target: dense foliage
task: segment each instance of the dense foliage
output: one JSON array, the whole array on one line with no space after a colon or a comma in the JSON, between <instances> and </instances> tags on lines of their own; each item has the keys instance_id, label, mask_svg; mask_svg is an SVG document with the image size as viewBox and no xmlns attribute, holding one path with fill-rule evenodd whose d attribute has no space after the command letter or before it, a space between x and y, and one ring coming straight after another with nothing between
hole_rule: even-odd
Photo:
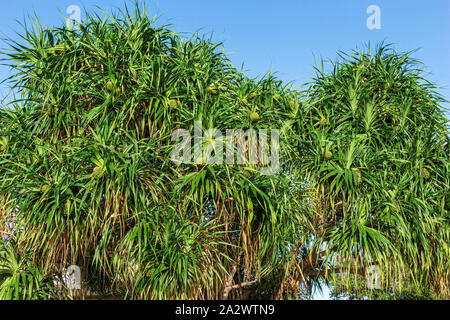
<instances>
[{"instance_id":1,"label":"dense foliage","mask_svg":"<svg viewBox=\"0 0 450 320\"><path fill-rule=\"evenodd\" d=\"M300 138L300 164L310 175L310 183L315 192L312 198L319 220L317 241L335 254L330 266L341 274L359 273L364 275L366 267L371 264L380 265L386 286L397 287L406 282L410 287L429 288L448 297L449 273L449 139L447 121L440 106L442 99L435 91L436 87L425 79L419 62L411 58L411 52L398 54L387 46L381 45L373 52L354 52L348 55L343 53L328 75L320 69L308 92L304 119L309 119ZM345 277L348 282L352 277Z\"/></svg>"},{"instance_id":2,"label":"dense foliage","mask_svg":"<svg viewBox=\"0 0 450 320\"><path fill-rule=\"evenodd\" d=\"M103 18L91 13L77 29L41 27L37 20L33 29L25 28L22 44L11 40L4 54L8 63L16 72L8 81L23 93L21 98L0 109L0 227L3 237L0 271L0 298L66 298L68 294L61 281L65 268L73 264L81 266L83 282L82 298L92 295L122 298L277 299L307 297L319 283L347 283L346 290L352 291L352 276L364 273L367 266L377 263L383 271L383 290L400 290L405 282L409 287L431 288L436 298L449 298L449 131L440 105L442 100L409 54L398 54L383 44L374 52L357 52L341 58L328 73L321 69L306 91L291 90L270 74L253 80L234 67L221 49L221 44L195 34L186 40L168 26L159 26L137 7L134 12ZM183 128L194 134L194 121L201 121L204 133L207 129L279 130L281 167L273 175L261 175L261 163L209 164L203 159L177 164L170 159L177 142L170 138L174 130ZM249 149L249 139L231 148ZM218 142L208 138L201 142L205 148Z\"/></svg>"}]
</instances>

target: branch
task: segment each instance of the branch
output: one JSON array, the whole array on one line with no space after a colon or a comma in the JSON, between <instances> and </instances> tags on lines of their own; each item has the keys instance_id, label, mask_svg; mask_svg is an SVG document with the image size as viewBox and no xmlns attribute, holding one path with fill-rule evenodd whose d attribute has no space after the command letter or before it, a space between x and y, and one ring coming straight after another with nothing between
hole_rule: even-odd
<instances>
[{"instance_id":1,"label":"branch","mask_svg":"<svg viewBox=\"0 0 450 320\"><path fill-rule=\"evenodd\" d=\"M243 282L243 283L238 284L228 287L227 289L231 290L230 291L234 289L242 288L253 285L254 284L258 282L260 280L256 279L255 280Z\"/></svg>"},{"instance_id":2,"label":"branch","mask_svg":"<svg viewBox=\"0 0 450 320\"><path fill-rule=\"evenodd\" d=\"M222 300L227 300L229 294L232 288L232 284L234 276L237 270L237 264L236 262L233 266L231 271L229 275L225 284L225 287L222 296Z\"/></svg>"}]
</instances>

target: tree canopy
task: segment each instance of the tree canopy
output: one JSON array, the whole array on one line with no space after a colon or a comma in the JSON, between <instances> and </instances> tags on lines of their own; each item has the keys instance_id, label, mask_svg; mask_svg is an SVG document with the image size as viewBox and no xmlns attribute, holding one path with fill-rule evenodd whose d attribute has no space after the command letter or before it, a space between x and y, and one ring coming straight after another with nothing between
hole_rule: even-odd
<instances>
[{"instance_id":1,"label":"tree canopy","mask_svg":"<svg viewBox=\"0 0 450 320\"><path fill-rule=\"evenodd\" d=\"M277 79L272 73L253 79L234 66L212 37L197 35L182 37L168 25L160 25L137 6L131 14L128 9L104 18L90 12L76 30L62 27L45 28L35 19L32 28L25 26L22 43L10 40L2 55L15 72L8 80L22 96L0 110L0 228L2 235L0 262L0 299L70 298L72 293L64 289L64 272L69 265L81 266L83 285L77 295L142 299L286 299L308 297L320 283L341 285L349 292L355 291L354 280L372 264L381 267L383 292L412 288L430 288L436 298L449 298L449 289L449 131L442 105L444 100L426 78L419 62L411 57L414 52L398 53L385 44L342 55L330 68L316 67L316 76L306 89L297 90ZM278 153L280 166L271 174L262 174L262 162L209 163L204 157L185 163L173 162L171 156L180 141L173 137L174 130L183 129L195 138L195 123L200 123L202 132L235 130L279 133L279 144L271 144L270 155ZM252 142L249 137L225 145L226 154L250 150ZM205 134L199 145L215 149L221 142ZM260 140L256 144L258 150L263 148Z\"/></svg>"}]
</instances>

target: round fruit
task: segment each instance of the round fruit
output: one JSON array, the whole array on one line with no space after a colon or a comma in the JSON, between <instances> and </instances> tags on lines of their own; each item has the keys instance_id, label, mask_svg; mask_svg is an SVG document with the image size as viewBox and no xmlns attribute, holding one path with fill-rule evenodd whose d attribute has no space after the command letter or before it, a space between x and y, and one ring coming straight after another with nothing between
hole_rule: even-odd
<instances>
[{"instance_id":1,"label":"round fruit","mask_svg":"<svg viewBox=\"0 0 450 320\"><path fill-rule=\"evenodd\" d=\"M37 146L37 147L36 149L39 155L39 156L43 156L44 154L44 148L41 146Z\"/></svg>"},{"instance_id":2,"label":"round fruit","mask_svg":"<svg viewBox=\"0 0 450 320\"><path fill-rule=\"evenodd\" d=\"M179 102L178 100L174 99L170 99L169 101L169 105L173 108L177 106Z\"/></svg>"},{"instance_id":3,"label":"round fruit","mask_svg":"<svg viewBox=\"0 0 450 320\"><path fill-rule=\"evenodd\" d=\"M216 86L212 84L211 85L207 87L206 92L212 95L216 95L218 92L218 90Z\"/></svg>"},{"instance_id":4,"label":"round fruit","mask_svg":"<svg viewBox=\"0 0 450 320\"><path fill-rule=\"evenodd\" d=\"M94 168L92 174L94 179L95 178L99 178L103 175L104 171L104 168L100 167L101 166L97 166L95 167Z\"/></svg>"},{"instance_id":5,"label":"round fruit","mask_svg":"<svg viewBox=\"0 0 450 320\"><path fill-rule=\"evenodd\" d=\"M281 95L279 94L275 94L273 97L274 100L280 100L281 99Z\"/></svg>"},{"instance_id":6,"label":"round fruit","mask_svg":"<svg viewBox=\"0 0 450 320\"><path fill-rule=\"evenodd\" d=\"M50 189L50 185L46 184L42 185L41 184L40 191L44 193L45 193Z\"/></svg>"},{"instance_id":7,"label":"round fruit","mask_svg":"<svg viewBox=\"0 0 450 320\"><path fill-rule=\"evenodd\" d=\"M108 80L105 85L105 87L108 91L112 91L114 87L114 86L113 82L110 80Z\"/></svg>"},{"instance_id":8,"label":"round fruit","mask_svg":"<svg viewBox=\"0 0 450 320\"><path fill-rule=\"evenodd\" d=\"M332 155L332 152L328 150L325 150L323 153L323 157L326 161L327 160L331 159Z\"/></svg>"},{"instance_id":9,"label":"round fruit","mask_svg":"<svg viewBox=\"0 0 450 320\"><path fill-rule=\"evenodd\" d=\"M253 122L259 121L260 117L258 113L254 111L250 114L250 121Z\"/></svg>"}]
</instances>

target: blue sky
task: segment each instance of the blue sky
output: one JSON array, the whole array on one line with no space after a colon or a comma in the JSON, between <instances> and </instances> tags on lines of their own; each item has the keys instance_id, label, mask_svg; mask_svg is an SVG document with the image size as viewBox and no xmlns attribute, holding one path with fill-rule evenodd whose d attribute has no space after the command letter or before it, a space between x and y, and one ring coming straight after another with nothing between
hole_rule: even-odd
<instances>
[{"instance_id":1,"label":"blue sky","mask_svg":"<svg viewBox=\"0 0 450 320\"><path fill-rule=\"evenodd\" d=\"M299 86L313 76L313 67L314 59L336 59L338 50L348 51L357 48L361 48L369 41L374 44L384 40L394 44L394 48L400 51L420 49L414 56L424 63L429 74L428 78L444 88L440 91L446 99L450 99L450 1L446 0L423 1L415 0L369 0L316 1L296 0L275 1L235 0L222 1L200 0L148 0L151 15L161 15L160 23L172 23L178 32L193 32L198 30L202 33L213 32L215 40L221 40L235 65L240 66L243 62L250 75L261 75L271 69L277 73L279 78L285 81L295 81L293 86ZM60 11L64 13L70 5L76 5L93 11L97 5L108 12L114 8L123 7L124 3L133 4L133 0L16 0L10 1L2 0L0 6L0 37L15 37L14 32L20 29L14 20L23 20L25 16L35 11L44 25L56 25L63 22ZM366 20L370 15L366 11L370 5L379 5L381 16L381 29L368 30ZM0 67L0 78L3 79L10 74L6 67ZM0 97L8 91L4 85L0 85Z\"/></svg>"},{"instance_id":2,"label":"blue sky","mask_svg":"<svg viewBox=\"0 0 450 320\"><path fill-rule=\"evenodd\" d=\"M148 6L151 15L162 15L158 23L172 23L178 32L190 32L199 31L203 33L214 32L213 38L224 42L225 49L237 67L243 63L251 76L261 75L271 69L277 73L280 79L287 82L295 81L293 85L298 87L314 75L313 66L314 58L336 60L338 50L348 51L365 46L369 41L374 44L383 41L394 44L394 48L399 51L419 50L414 56L422 61L429 73L428 79L444 87L440 92L450 101L450 1L446 0L425 1L421 0L349 0L333 1L281 0L277 1L235 0L222 1L202 0L152 0ZM107 11L120 7L127 3L131 6L135 0L14 0L10 1L0 0L0 37L17 37L14 32L21 30L15 20L23 21L26 15L36 12L42 24L50 26L57 25L64 22L62 15L70 5L77 5L90 11L98 6ZM380 7L381 28L370 30L365 23L370 15L366 11L370 5L376 5ZM5 78L11 74L8 68L0 65L0 80ZM4 84L0 84L0 98L9 91ZM4 48L3 41L0 47Z\"/></svg>"}]
</instances>

